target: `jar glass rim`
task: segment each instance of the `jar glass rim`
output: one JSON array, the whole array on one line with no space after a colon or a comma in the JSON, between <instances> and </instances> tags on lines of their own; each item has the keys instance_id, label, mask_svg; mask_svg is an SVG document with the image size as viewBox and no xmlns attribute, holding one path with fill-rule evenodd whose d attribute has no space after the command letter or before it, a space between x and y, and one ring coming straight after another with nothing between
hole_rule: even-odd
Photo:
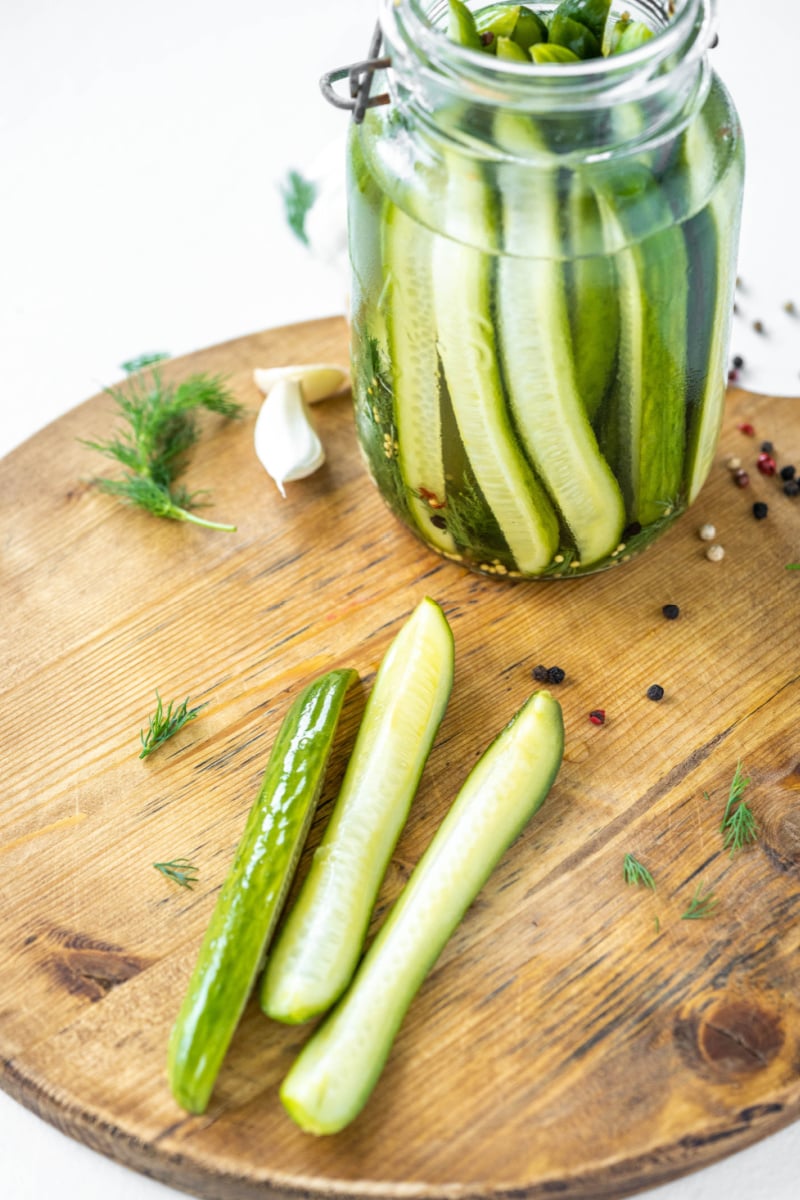
<instances>
[{"instance_id":1,"label":"jar glass rim","mask_svg":"<svg viewBox=\"0 0 800 1200\"><path fill-rule=\"evenodd\" d=\"M422 59L427 69L442 77L458 78L466 84L490 85L515 91L535 89L536 81L545 82L550 89L555 84L560 92L589 90L593 92L643 74L648 76L675 57L701 58L708 48L716 28L716 0L675 0L674 13L667 15L666 7L655 0L632 0L625 8L664 22L653 38L623 55L584 60L574 63L522 63L485 54L452 41L447 37L444 26L434 19L446 12L446 0L382 0L381 26L395 49L398 43L408 57ZM547 0L540 8L552 11L558 6L553 0Z\"/></svg>"}]
</instances>

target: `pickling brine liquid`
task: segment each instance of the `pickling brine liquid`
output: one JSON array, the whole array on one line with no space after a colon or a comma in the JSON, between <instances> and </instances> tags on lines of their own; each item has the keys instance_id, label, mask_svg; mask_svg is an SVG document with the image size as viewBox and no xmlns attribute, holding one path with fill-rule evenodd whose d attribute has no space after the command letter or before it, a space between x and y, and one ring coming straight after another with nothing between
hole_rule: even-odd
<instances>
[{"instance_id":1,"label":"pickling brine liquid","mask_svg":"<svg viewBox=\"0 0 800 1200\"><path fill-rule=\"evenodd\" d=\"M351 131L349 190L353 386L358 437L370 472L390 509L432 549L483 573L516 578L576 577L626 561L668 526L697 496L713 461L722 416L742 185L742 145L727 92L715 81L693 122L654 147L588 166L535 160L541 145L536 121L510 113L493 119L494 158L488 161L442 148L421 155L412 123L377 109ZM409 140L418 146L410 170Z\"/></svg>"}]
</instances>

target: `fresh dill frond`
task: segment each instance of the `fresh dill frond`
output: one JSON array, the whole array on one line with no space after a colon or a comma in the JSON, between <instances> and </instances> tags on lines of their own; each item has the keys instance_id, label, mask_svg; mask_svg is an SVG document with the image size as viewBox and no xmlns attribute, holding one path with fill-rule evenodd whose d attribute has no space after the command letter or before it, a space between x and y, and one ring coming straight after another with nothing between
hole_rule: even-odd
<instances>
[{"instance_id":1,"label":"fresh dill frond","mask_svg":"<svg viewBox=\"0 0 800 1200\"><path fill-rule=\"evenodd\" d=\"M126 468L123 479L100 477L93 480L98 489L160 517L191 522L207 528L232 531L236 526L205 520L191 511L201 505L199 498L204 492L191 493L173 484L185 466L188 452L199 436L196 420L196 410L203 409L229 419L240 417L243 408L231 398L223 380L217 376L195 375L176 385L166 385L158 371L154 370L146 377L134 374L123 387L105 389L114 401L125 424L106 441L84 441L85 445Z\"/></svg>"},{"instance_id":2,"label":"fresh dill frond","mask_svg":"<svg viewBox=\"0 0 800 1200\"><path fill-rule=\"evenodd\" d=\"M139 371L171 358L170 354L166 352L153 352L149 353L144 353L124 362L119 366L129 375L134 374Z\"/></svg>"},{"instance_id":3,"label":"fresh dill frond","mask_svg":"<svg viewBox=\"0 0 800 1200\"><path fill-rule=\"evenodd\" d=\"M643 885L653 890L656 888L655 882L652 875L646 867L631 854L626 854L623 861L623 877L627 885Z\"/></svg>"},{"instance_id":4,"label":"fresh dill frond","mask_svg":"<svg viewBox=\"0 0 800 1200\"><path fill-rule=\"evenodd\" d=\"M142 749L139 755L140 759L146 758L190 721L196 718L204 704L189 709L189 697L176 707L176 701L170 701L165 710L161 697L156 689L157 703L156 711L148 718L148 729L139 731Z\"/></svg>"},{"instance_id":5,"label":"fresh dill frond","mask_svg":"<svg viewBox=\"0 0 800 1200\"><path fill-rule=\"evenodd\" d=\"M730 848L730 856L733 857L737 851L758 840L759 830L751 809L743 802L731 814L724 828L724 848Z\"/></svg>"},{"instance_id":6,"label":"fresh dill frond","mask_svg":"<svg viewBox=\"0 0 800 1200\"><path fill-rule=\"evenodd\" d=\"M758 840L758 827L752 812L743 797L745 790L750 783L750 778L744 778L742 774L742 762L738 761L730 787L723 818L719 829L723 835L723 844L725 849L730 849L730 856L733 857L737 851Z\"/></svg>"},{"instance_id":7,"label":"fresh dill frond","mask_svg":"<svg viewBox=\"0 0 800 1200\"><path fill-rule=\"evenodd\" d=\"M732 781L730 786L721 828L724 829L725 825L729 818L735 805L741 802L745 790L750 782L750 778L744 778L742 774L742 765L741 760L738 760Z\"/></svg>"},{"instance_id":8,"label":"fresh dill frond","mask_svg":"<svg viewBox=\"0 0 800 1200\"><path fill-rule=\"evenodd\" d=\"M785 570L800 570L800 563L791 563L786 565Z\"/></svg>"},{"instance_id":9,"label":"fresh dill frond","mask_svg":"<svg viewBox=\"0 0 800 1200\"><path fill-rule=\"evenodd\" d=\"M198 869L187 858L180 858L167 862L153 863L154 868L181 886L191 890L198 879Z\"/></svg>"},{"instance_id":10,"label":"fresh dill frond","mask_svg":"<svg viewBox=\"0 0 800 1200\"><path fill-rule=\"evenodd\" d=\"M200 506L198 497L206 493L189 493L183 488L170 491L166 486L144 476L130 474L121 479L96 479L95 484L101 492L116 496L125 502L135 506L144 508L153 515L165 518L190 522L206 528L232 532L236 527L232 525L210 521L197 515L191 508Z\"/></svg>"},{"instance_id":11,"label":"fresh dill frond","mask_svg":"<svg viewBox=\"0 0 800 1200\"><path fill-rule=\"evenodd\" d=\"M281 188L287 222L295 235L304 245L308 245L309 241L305 226L306 218L317 197L318 190L316 185L295 170L291 170Z\"/></svg>"},{"instance_id":12,"label":"fresh dill frond","mask_svg":"<svg viewBox=\"0 0 800 1200\"><path fill-rule=\"evenodd\" d=\"M718 902L712 888L704 888L703 884L699 883L685 912L680 917L684 920L696 920L708 918L716 907Z\"/></svg>"}]
</instances>

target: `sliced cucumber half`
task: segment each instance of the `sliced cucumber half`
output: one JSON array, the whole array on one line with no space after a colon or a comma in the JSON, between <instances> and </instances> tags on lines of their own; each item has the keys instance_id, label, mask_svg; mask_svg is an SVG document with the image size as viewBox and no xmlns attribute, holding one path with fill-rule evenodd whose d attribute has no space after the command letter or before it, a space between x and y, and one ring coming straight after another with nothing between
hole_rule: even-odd
<instances>
[{"instance_id":1,"label":"sliced cucumber half","mask_svg":"<svg viewBox=\"0 0 800 1200\"><path fill-rule=\"evenodd\" d=\"M298 897L276 941L263 976L260 995L262 1008L270 1017L289 1023L303 1022L329 1008L346 987L357 965L380 884L405 821L452 688L454 657L452 632L440 607L428 597L420 603L392 643L378 671L336 805Z\"/></svg>"},{"instance_id":2,"label":"sliced cucumber half","mask_svg":"<svg viewBox=\"0 0 800 1200\"><path fill-rule=\"evenodd\" d=\"M673 224L667 198L645 165L633 161L619 168L596 192L609 245L622 246L615 255L620 301L620 341L613 417L624 456L618 465L617 476L623 482L630 519L648 525L664 517L682 498L685 443L687 256L682 231Z\"/></svg>"},{"instance_id":3,"label":"sliced cucumber half","mask_svg":"<svg viewBox=\"0 0 800 1200\"><path fill-rule=\"evenodd\" d=\"M498 345L492 310L491 256L476 248L488 241L480 228L496 219L490 208L488 185L483 187L470 213L475 232L468 245L441 235L435 239L433 266L434 307L440 354L455 418L475 479L499 526L519 570L534 575L548 567L558 545L558 523L550 501L519 448L506 403L498 362ZM458 175L455 165L450 187L458 189Z\"/></svg>"},{"instance_id":4,"label":"sliced cucumber half","mask_svg":"<svg viewBox=\"0 0 800 1200\"><path fill-rule=\"evenodd\" d=\"M589 565L609 555L618 543L625 519L624 504L619 486L599 447L578 389L567 302L563 263L557 255L560 237L556 170L552 170L540 189L537 219L541 227L548 226L553 255L546 258L499 257L497 283L497 316L505 378L515 423L530 459L575 542L581 564ZM524 151L536 148L539 141L530 122L513 114L500 117L499 144ZM522 227L531 219L502 188L504 234L512 245L523 238Z\"/></svg>"},{"instance_id":5,"label":"sliced cucumber half","mask_svg":"<svg viewBox=\"0 0 800 1200\"><path fill-rule=\"evenodd\" d=\"M432 298L433 234L393 204L386 203L383 221L383 259L387 277L386 293L387 333L392 372L399 466L408 494L408 502L414 521L427 541L443 552L453 554L457 547L451 534L431 519L446 506L446 487L443 460L438 356Z\"/></svg>"},{"instance_id":6,"label":"sliced cucumber half","mask_svg":"<svg viewBox=\"0 0 800 1200\"><path fill-rule=\"evenodd\" d=\"M339 1005L307 1043L281 1086L281 1099L289 1114L304 1130L317 1134L334 1134L354 1119L366 1102L377 1081L408 1007L448 940L501 857L545 799L559 769L563 751L563 726L560 706L547 692L534 694L478 761L365 957L353 983Z\"/></svg>"}]
</instances>

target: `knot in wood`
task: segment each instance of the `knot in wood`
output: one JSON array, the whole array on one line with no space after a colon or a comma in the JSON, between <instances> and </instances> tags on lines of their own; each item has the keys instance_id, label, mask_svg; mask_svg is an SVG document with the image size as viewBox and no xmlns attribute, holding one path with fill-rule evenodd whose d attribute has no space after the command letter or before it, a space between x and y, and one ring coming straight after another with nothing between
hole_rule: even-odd
<instances>
[{"instance_id":1,"label":"knot in wood","mask_svg":"<svg viewBox=\"0 0 800 1200\"><path fill-rule=\"evenodd\" d=\"M784 1043L784 1034L779 1017L755 1005L742 1001L722 1001L701 1021L698 1031L698 1048L704 1060L718 1071L727 1074L753 1073L764 1069L777 1055Z\"/></svg>"}]
</instances>

